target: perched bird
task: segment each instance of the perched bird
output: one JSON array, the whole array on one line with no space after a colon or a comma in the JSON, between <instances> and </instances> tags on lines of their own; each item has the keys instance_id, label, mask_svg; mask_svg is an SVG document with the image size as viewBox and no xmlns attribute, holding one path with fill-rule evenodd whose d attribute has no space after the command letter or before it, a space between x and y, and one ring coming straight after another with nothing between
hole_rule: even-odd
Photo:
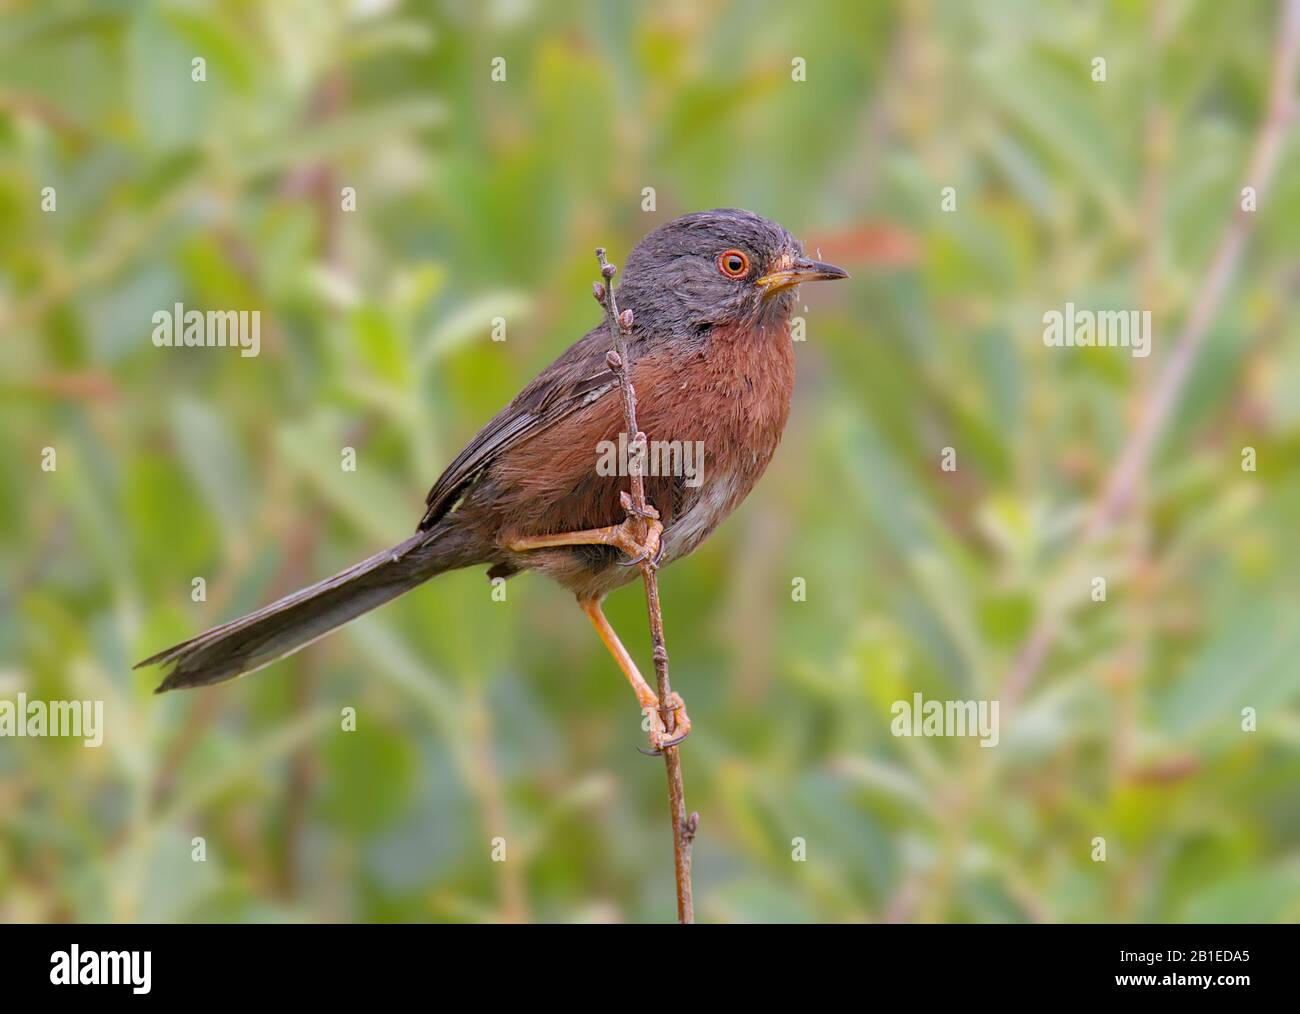
<instances>
[{"instance_id":1,"label":"perched bird","mask_svg":"<svg viewBox=\"0 0 1300 1014\"><path fill-rule=\"evenodd\" d=\"M634 312L626 351L646 439L702 449L692 475L645 475L645 495L660 517L645 528L629 519L619 500L628 480L597 466L601 448L617 443L624 424L618 379L608 363L609 333L599 324L555 360L477 433L432 486L416 534L399 544L279 601L155 654L137 665L169 666L158 692L218 683L262 668L437 575L458 568L488 564L491 578L536 570L571 590L631 683L641 706L651 715L650 745L655 751L680 741L691 726L679 696L663 705L674 715L673 737L666 733L659 702L601 611L603 597L639 574L627 561L649 557L662 567L692 552L747 496L773 457L788 416L796 369L789 327L796 286L805 281L847 278L843 269L805 257L800 243L782 227L746 210L722 209L685 215L650 232L630 253L615 293L620 305Z\"/></svg>"}]
</instances>

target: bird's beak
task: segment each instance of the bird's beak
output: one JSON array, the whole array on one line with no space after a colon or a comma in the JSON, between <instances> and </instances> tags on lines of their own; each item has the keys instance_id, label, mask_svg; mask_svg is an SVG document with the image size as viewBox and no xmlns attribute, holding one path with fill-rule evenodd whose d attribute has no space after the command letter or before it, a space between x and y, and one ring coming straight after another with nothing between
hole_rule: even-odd
<instances>
[{"instance_id":1,"label":"bird's beak","mask_svg":"<svg viewBox=\"0 0 1300 1014\"><path fill-rule=\"evenodd\" d=\"M809 281L844 279L850 277L845 270L837 266L803 257L781 259L768 273L756 279L756 283L768 294Z\"/></svg>"}]
</instances>

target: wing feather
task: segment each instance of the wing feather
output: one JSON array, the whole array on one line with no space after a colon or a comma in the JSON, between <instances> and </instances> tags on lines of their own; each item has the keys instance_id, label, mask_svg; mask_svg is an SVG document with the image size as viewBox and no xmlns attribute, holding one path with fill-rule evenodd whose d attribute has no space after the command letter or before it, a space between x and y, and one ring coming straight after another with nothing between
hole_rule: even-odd
<instances>
[{"instance_id":1,"label":"wing feather","mask_svg":"<svg viewBox=\"0 0 1300 1014\"><path fill-rule=\"evenodd\" d=\"M466 487L504 451L614 390L618 381L605 362L609 332L602 326L594 329L573 345L528 385L504 408L483 427L449 465L430 490L426 500L427 509L419 525L419 530L427 530L452 509Z\"/></svg>"}]
</instances>

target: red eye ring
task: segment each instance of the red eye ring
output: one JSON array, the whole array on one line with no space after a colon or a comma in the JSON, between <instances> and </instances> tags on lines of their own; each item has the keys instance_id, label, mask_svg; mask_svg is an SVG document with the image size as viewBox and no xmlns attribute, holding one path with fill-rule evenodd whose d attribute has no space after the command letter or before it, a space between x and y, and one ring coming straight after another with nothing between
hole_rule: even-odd
<instances>
[{"instance_id":1,"label":"red eye ring","mask_svg":"<svg viewBox=\"0 0 1300 1014\"><path fill-rule=\"evenodd\" d=\"M735 279L742 278L748 273L750 265L749 259L742 251L735 249L729 249L720 254L717 261L719 271L727 277Z\"/></svg>"}]
</instances>

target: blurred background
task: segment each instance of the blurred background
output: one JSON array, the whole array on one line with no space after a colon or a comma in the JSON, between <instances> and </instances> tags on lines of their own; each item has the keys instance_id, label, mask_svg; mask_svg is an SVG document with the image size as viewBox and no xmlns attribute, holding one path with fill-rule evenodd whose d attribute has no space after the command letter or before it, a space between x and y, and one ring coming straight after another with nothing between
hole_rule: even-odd
<instances>
[{"instance_id":1,"label":"blurred background","mask_svg":"<svg viewBox=\"0 0 1300 1014\"><path fill-rule=\"evenodd\" d=\"M1276 178L1157 438L1111 518L1096 513L1235 219L1250 153L1267 121L1279 20L1275 3L991 2L656 3L132 2L0 2L0 698L105 700L106 742L0 738L0 920L669 921L675 909L663 765L638 755L640 716L626 684L566 592L524 575L495 603L482 571L450 574L257 676L204 691L151 697L159 675L132 662L406 537L440 468L520 386L595 322L593 247L607 245L616 264L649 228L693 209L740 205L778 220L854 277L803 295L798 391L782 448L755 494L706 546L661 579L673 678L696 727L683 752L688 807L703 816L695 851L696 914L703 921L1295 920L1300 917L1300 317L1300 159L1294 131L1280 131ZM1154 352L1044 348L1042 314L1065 305L1152 310ZM191 309L260 309L262 354L153 347L151 315L179 301ZM890 706L914 695L1001 701L1001 740L894 738ZM644 600L638 584L614 594L608 615L649 672ZM357 448L357 472L340 469L341 447Z\"/></svg>"}]
</instances>

